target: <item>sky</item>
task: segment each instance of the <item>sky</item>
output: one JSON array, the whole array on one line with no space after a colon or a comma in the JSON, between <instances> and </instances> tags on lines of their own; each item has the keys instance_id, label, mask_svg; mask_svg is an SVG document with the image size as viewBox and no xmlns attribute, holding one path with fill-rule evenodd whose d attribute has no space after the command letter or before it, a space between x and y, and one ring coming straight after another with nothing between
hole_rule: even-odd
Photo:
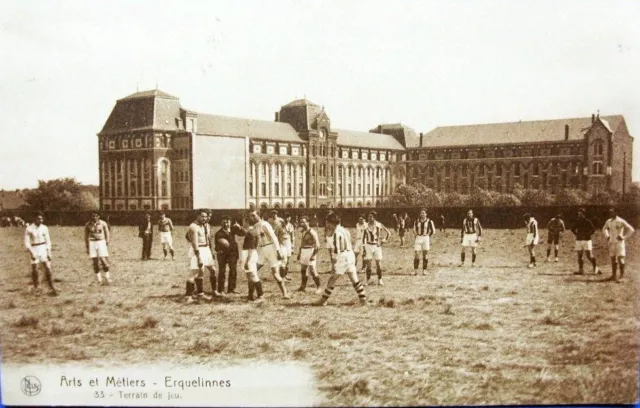
<instances>
[{"instance_id":1,"label":"sky","mask_svg":"<svg viewBox=\"0 0 640 408\"><path fill-rule=\"evenodd\" d=\"M424 133L438 126L591 116L623 114L635 142L633 180L640 181L640 1L484 1L383 1L144 1L0 1L3 11L0 17L0 113L0 189L35 188L38 180L72 176L84 184L98 184L98 155L97 136L117 100L137 91L157 88L180 98L183 108L205 113L271 120L282 105L302 96L325 107L334 127L365 131L381 123L402 123Z\"/></svg>"}]
</instances>

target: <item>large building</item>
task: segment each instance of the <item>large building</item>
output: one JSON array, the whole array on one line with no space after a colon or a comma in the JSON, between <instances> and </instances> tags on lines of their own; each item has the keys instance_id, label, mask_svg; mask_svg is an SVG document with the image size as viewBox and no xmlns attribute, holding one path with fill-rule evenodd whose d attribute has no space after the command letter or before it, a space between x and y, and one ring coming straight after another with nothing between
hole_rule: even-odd
<instances>
[{"instance_id":1,"label":"large building","mask_svg":"<svg viewBox=\"0 0 640 408\"><path fill-rule=\"evenodd\" d=\"M383 205L398 185L407 182L420 182L439 191L468 192L475 186L506 192L517 183L526 188L543 188L552 190L561 186L580 188L590 191L624 191L630 185L632 140L622 116L599 117L485 125L442 127L418 136L414 130L400 124L382 124L367 132L334 129L324 108L305 99L297 100L283 106L276 112L274 121L268 121L204 114L184 109L177 98L158 90L134 93L118 100L99 135L100 187L100 206L105 210L179 209L205 208L277 208L370 207Z\"/></svg>"}]
</instances>

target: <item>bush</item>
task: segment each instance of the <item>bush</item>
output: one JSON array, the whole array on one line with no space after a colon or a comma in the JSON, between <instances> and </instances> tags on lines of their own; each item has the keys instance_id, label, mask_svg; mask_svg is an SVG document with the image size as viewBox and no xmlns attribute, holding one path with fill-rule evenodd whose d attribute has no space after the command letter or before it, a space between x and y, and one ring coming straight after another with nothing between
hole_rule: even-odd
<instances>
[{"instance_id":1,"label":"bush","mask_svg":"<svg viewBox=\"0 0 640 408\"><path fill-rule=\"evenodd\" d=\"M493 205L499 207L516 207L521 205L521 201L516 195L507 193L496 193L492 194L493 198Z\"/></svg>"},{"instance_id":2,"label":"bush","mask_svg":"<svg viewBox=\"0 0 640 408\"><path fill-rule=\"evenodd\" d=\"M555 205L562 206L576 206L583 205L587 204L589 199L588 194L584 191L580 189L561 189L556 193L555 198Z\"/></svg>"},{"instance_id":3,"label":"bush","mask_svg":"<svg viewBox=\"0 0 640 408\"><path fill-rule=\"evenodd\" d=\"M473 190L468 201L468 206L473 207L488 207L493 206L494 202L494 198L491 192L479 187L473 188Z\"/></svg>"},{"instance_id":4,"label":"bush","mask_svg":"<svg viewBox=\"0 0 640 408\"><path fill-rule=\"evenodd\" d=\"M553 205L555 201L555 197L547 191L543 190L525 189L527 190L521 190L516 193L521 202L529 206L549 206Z\"/></svg>"}]
</instances>

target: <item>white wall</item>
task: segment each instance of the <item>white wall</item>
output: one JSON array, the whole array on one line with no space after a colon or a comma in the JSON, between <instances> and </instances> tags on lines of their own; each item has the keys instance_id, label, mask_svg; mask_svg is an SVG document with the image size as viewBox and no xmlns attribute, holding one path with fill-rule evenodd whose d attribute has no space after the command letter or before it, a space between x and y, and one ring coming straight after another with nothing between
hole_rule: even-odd
<instances>
[{"instance_id":1,"label":"white wall","mask_svg":"<svg viewBox=\"0 0 640 408\"><path fill-rule=\"evenodd\" d=\"M247 208L248 139L219 136L194 135L192 156L193 160L193 208L232 209L242 209Z\"/></svg>"}]
</instances>

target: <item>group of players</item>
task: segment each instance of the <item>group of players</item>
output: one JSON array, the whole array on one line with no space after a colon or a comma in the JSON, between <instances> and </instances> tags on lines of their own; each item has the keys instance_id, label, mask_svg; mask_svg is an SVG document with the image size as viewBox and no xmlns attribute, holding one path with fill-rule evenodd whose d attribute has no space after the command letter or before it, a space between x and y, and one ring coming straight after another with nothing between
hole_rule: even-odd
<instances>
[{"instance_id":1,"label":"group of players","mask_svg":"<svg viewBox=\"0 0 640 408\"><path fill-rule=\"evenodd\" d=\"M284 299L291 299L285 283L292 280L288 275L290 259L295 256L300 265L301 283L297 291L305 291L309 277L313 279L317 294L322 295L317 304L326 304L340 276L347 274L362 304L366 303L365 285L373 284L372 269L375 264L378 285L384 285L382 275L383 246L391 236L391 232L376 219L377 213L373 210L357 219L355 243L351 238L349 231L341 225L340 217L332 212L325 218L325 245L331 261L331 274L324 290L322 290L316 260L323 245L316 230L317 221L306 216L299 218L297 228L288 216L283 220L274 209L263 219L257 211L251 211L240 223L223 216L222 227L215 235L211 233L210 212L202 209L189 227L186 237L189 244L190 272L186 282L186 303L212 299L204 293L204 273L208 270L213 297L224 297L224 278L220 286L219 264L224 269L224 263L215 262L224 256L230 269L229 293L235 293L235 269L238 259L233 257L234 245L242 267L247 276L248 300L262 302L264 293L259 273L262 266L268 265ZM24 243L31 260L32 290L39 291L38 265L42 265L51 295L57 295L51 269L51 238L42 213L37 213L33 223L29 224L25 230ZM98 284L111 284L108 255L109 227L96 211L84 228L85 247L90 258ZM602 230L607 240L612 272L609 280L618 282L624 277L626 250L625 242L635 231L612 207ZM435 223L428 216L427 210L423 208L413 223L414 243L413 275L418 275L421 259L423 276L427 274L431 238L436 232ZM578 274L584 274L584 254L591 263L594 275L601 273L593 253L592 237L597 229L580 208L576 221L570 230L576 237L575 247L578 263ZM482 239L482 225L470 209L462 222L460 241L461 245L460 266L464 266L467 250L471 251L471 265L476 266L477 248ZM541 239L538 223L532 215L527 213L523 216L527 232L525 244L530 256L529 269L536 266L536 247ZM557 263L561 232L567 230L559 214L547 223L547 261L551 261L552 248ZM162 213L158 223L165 257L169 251L173 257L173 222ZM405 214L397 225L398 236L403 237L409 219ZM356 264L358 257L362 259L365 281L360 281ZM295 232L298 227L301 231L300 247L295 254ZM149 215L146 224L140 226L140 234L151 227ZM236 237L242 237L242 251L237 248Z\"/></svg>"}]
</instances>

